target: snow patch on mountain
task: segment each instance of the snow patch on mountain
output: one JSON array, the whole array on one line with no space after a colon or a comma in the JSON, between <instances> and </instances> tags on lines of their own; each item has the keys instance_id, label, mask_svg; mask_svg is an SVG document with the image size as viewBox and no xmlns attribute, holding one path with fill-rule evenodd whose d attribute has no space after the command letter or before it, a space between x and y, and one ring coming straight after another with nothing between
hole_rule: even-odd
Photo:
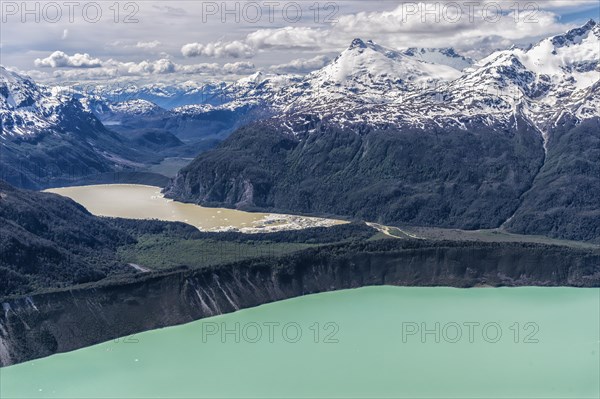
<instances>
[{"instance_id":1,"label":"snow patch on mountain","mask_svg":"<svg viewBox=\"0 0 600 399\"><path fill-rule=\"evenodd\" d=\"M410 48L403 51L402 54L406 56L422 62L448 66L458 70L462 70L474 64L474 60L470 58L462 56L455 52L454 48Z\"/></svg>"}]
</instances>

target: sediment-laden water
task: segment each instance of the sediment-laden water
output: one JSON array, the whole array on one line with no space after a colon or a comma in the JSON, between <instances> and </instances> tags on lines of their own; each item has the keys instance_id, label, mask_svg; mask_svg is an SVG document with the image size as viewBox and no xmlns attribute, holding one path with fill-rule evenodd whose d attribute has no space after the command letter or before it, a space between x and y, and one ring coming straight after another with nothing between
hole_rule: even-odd
<instances>
[{"instance_id":1,"label":"sediment-laden water","mask_svg":"<svg viewBox=\"0 0 600 399\"><path fill-rule=\"evenodd\" d=\"M250 233L304 228L308 227L329 226L344 222L337 220L301 216L259 213L253 213L221 208L209 208L196 205L183 203L164 198L159 187L128 184L109 184L105 185L81 186L50 189L45 191L62 195L71 198L85 207L92 213L98 216L119 217L135 219L154 219L183 222L193 225L202 230L209 231L235 230Z\"/></svg>"}]
</instances>

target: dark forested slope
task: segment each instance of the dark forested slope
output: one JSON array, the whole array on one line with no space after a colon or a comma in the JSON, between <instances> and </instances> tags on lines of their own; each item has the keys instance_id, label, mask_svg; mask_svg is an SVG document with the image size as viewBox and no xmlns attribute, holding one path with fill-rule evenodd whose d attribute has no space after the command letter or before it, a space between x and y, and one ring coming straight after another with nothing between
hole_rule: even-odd
<instances>
[{"instance_id":1,"label":"dark forested slope","mask_svg":"<svg viewBox=\"0 0 600 399\"><path fill-rule=\"evenodd\" d=\"M281 129L266 123L252 125L239 130L215 150L202 154L190 165L181 171L171 186L166 189L167 196L185 201L213 205L225 205L245 209L258 208L292 212L346 215L389 224L398 223L471 229L499 227L519 205L521 196L530 186L544 159L544 153L541 136L523 120L518 121L515 129L491 127L473 120L467 123L468 129L431 127L427 129L401 129L373 130L343 129L322 125L316 132L300 137L279 133Z\"/></svg>"},{"instance_id":2,"label":"dark forested slope","mask_svg":"<svg viewBox=\"0 0 600 399\"><path fill-rule=\"evenodd\" d=\"M95 217L81 206L69 199L53 194L20 190L0 181L0 283L0 296L11 294L26 293L40 288L62 286L98 280L110 274L125 269L116 259L115 252L117 247L133 241L133 238L122 230L114 227L106 220Z\"/></svg>"},{"instance_id":3,"label":"dark forested slope","mask_svg":"<svg viewBox=\"0 0 600 399\"><path fill-rule=\"evenodd\" d=\"M532 187L523 197L523 201L512 219L505 226L511 231L527 234L537 234L576 240L600 240L600 118L589 119L577 124L571 118L565 117L552 130L545 164L536 178Z\"/></svg>"}]
</instances>

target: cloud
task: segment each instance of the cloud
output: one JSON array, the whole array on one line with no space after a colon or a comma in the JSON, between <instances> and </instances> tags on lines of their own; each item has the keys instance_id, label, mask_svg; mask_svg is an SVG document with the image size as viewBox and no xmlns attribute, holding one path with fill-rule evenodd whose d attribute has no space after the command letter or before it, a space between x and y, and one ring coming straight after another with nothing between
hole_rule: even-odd
<instances>
[{"instance_id":1,"label":"cloud","mask_svg":"<svg viewBox=\"0 0 600 399\"><path fill-rule=\"evenodd\" d=\"M321 40L322 41L326 31L305 27L284 27L286 28L268 29L260 29L249 34L242 40L238 40L227 42L219 41L205 44L197 43L189 43L182 46L181 51L185 57L194 57L201 56L221 58L229 57L232 58L252 58L258 50L269 49L319 49Z\"/></svg>"},{"instance_id":2,"label":"cloud","mask_svg":"<svg viewBox=\"0 0 600 399\"><path fill-rule=\"evenodd\" d=\"M157 47L162 44L161 43L161 42L157 40L149 42L147 42L141 41L137 42L136 46L137 48L148 49L152 49Z\"/></svg>"},{"instance_id":3,"label":"cloud","mask_svg":"<svg viewBox=\"0 0 600 399\"><path fill-rule=\"evenodd\" d=\"M249 62L237 62L233 63L226 63L224 66L217 63L206 63L187 65L177 65L175 70L179 73L186 74L211 74L240 75L253 72L257 69L254 64Z\"/></svg>"},{"instance_id":4,"label":"cloud","mask_svg":"<svg viewBox=\"0 0 600 399\"><path fill-rule=\"evenodd\" d=\"M167 59L161 59L154 61L144 61L137 63L132 62L124 63L115 63L118 68L125 70L127 74L134 75L157 74L167 74L176 72L176 65L171 60Z\"/></svg>"},{"instance_id":5,"label":"cloud","mask_svg":"<svg viewBox=\"0 0 600 399\"><path fill-rule=\"evenodd\" d=\"M115 68L111 68L99 67L101 68L87 69L77 69L57 70L52 74L53 78L58 79L62 81L67 80L76 80L78 81L83 80L112 79L116 78L120 76L118 70Z\"/></svg>"},{"instance_id":6,"label":"cloud","mask_svg":"<svg viewBox=\"0 0 600 399\"><path fill-rule=\"evenodd\" d=\"M115 40L105 44L105 46L110 47L114 47L122 50L124 49L128 49L135 50L133 49L150 50L156 49L163 44L159 40L149 41L143 41L121 40Z\"/></svg>"},{"instance_id":7,"label":"cloud","mask_svg":"<svg viewBox=\"0 0 600 399\"><path fill-rule=\"evenodd\" d=\"M207 44L191 43L184 45L181 49L182 54L186 57L192 57L203 56L221 58L229 57L234 58L249 58L253 57L255 52L253 48L246 44L240 41L234 41L232 42L216 42Z\"/></svg>"},{"instance_id":8,"label":"cloud","mask_svg":"<svg viewBox=\"0 0 600 399\"><path fill-rule=\"evenodd\" d=\"M319 69L326 65L330 60L330 58L323 55L319 55L309 59L296 59L284 64L275 65L271 67L271 70L278 73L307 73L317 69Z\"/></svg>"},{"instance_id":9,"label":"cloud","mask_svg":"<svg viewBox=\"0 0 600 399\"><path fill-rule=\"evenodd\" d=\"M255 71L255 64L248 62L237 62L235 63L228 63L223 66L223 71L227 74L232 74L237 75L250 73Z\"/></svg>"},{"instance_id":10,"label":"cloud","mask_svg":"<svg viewBox=\"0 0 600 399\"><path fill-rule=\"evenodd\" d=\"M394 35L397 42L408 44L413 40L422 38L432 41L442 41L462 39L466 37L487 36L496 35L511 39L520 38L563 30L564 25L557 24L556 14L544 11L537 11L533 13L522 11L517 15L505 6L502 13L496 14L496 8L475 7L471 9L467 7L455 8L445 8L440 6L436 9L425 3L405 3L391 11L377 12L362 12L341 16L333 31L338 34L349 33L355 36L357 31L363 36L389 36ZM491 2L495 7L499 7L496 2Z\"/></svg>"},{"instance_id":11,"label":"cloud","mask_svg":"<svg viewBox=\"0 0 600 399\"><path fill-rule=\"evenodd\" d=\"M37 58L34 62L35 66L40 67L61 68L61 67L84 68L93 68L100 67L102 64L101 60L97 58L93 58L87 53L82 54L80 53L75 53L72 57L61 51L56 51L44 59Z\"/></svg>"},{"instance_id":12,"label":"cloud","mask_svg":"<svg viewBox=\"0 0 600 399\"><path fill-rule=\"evenodd\" d=\"M337 42L342 39L347 42L359 32L363 38L371 38L380 43L394 48L413 47L445 47L452 46L476 56L487 55L492 51L519 41L532 40L565 31L573 26L559 23L556 14L548 11L538 10L534 13L523 11L517 14L503 3L482 1L479 6L469 8L463 2L461 8L444 8L445 3L404 3L389 11L361 12L339 16L337 24L333 26L328 38ZM490 9L485 9L485 4L495 4ZM501 13L495 12L501 5L503 8ZM425 12L435 10L436 5L440 7L431 13Z\"/></svg>"},{"instance_id":13,"label":"cloud","mask_svg":"<svg viewBox=\"0 0 600 399\"><path fill-rule=\"evenodd\" d=\"M178 64L169 59L161 59L153 61L146 60L139 62L122 62L111 59L103 62L101 67L90 69L62 69L56 70L53 74L54 78L74 80L84 80L113 79L127 77L147 77L165 75L210 75L211 77L219 75L243 75L253 72L257 69L254 64L249 62L243 62L227 63L223 65L216 63L182 64Z\"/></svg>"},{"instance_id":14,"label":"cloud","mask_svg":"<svg viewBox=\"0 0 600 399\"><path fill-rule=\"evenodd\" d=\"M180 50L185 57L201 56L214 57L250 58L265 52L296 50L321 54L342 49L356 37L370 39L393 48L422 47L445 47L452 46L476 56L483 56L492 51L520 40L533 39L561 32L572 27L558 22L557 14L539 9L532 13L529 9L520 10L518 14L504 3L483 0L479 2L457 2L451 1L403 3L390 10L382 11L362 11L338 16L335 24L324 24L317 27L303 26L290 26L256 30L237 40L226 42L222 41L207 43L191 43L184 45Z\"/></svg>"},{"instance_id":15,"label":"cloud","mask_svg":"<svg viewBox=\"0 0 600 399\"><path fill-rule=\"evenodd\" d=\"M14 72L20 75L28 76L34 80L44 80L48 79L50 75L46 72L37 70L21 70L15 67L6 67L9 71Z\"/></svg>"},{"instance_id":16,"label":"cloud","mask_svg":"<svg viewBox=\"0 0 600 399\"><path fill-rule=\"evenodd\" d=\"M553 0L547 2L543 6L546 8L557 8L568 7L589 6L597 6L598 4L596 0Z\"/></svg>"},{"instance_id":17,"label":"cloud","mask_svg":"<svg viewBox=\"0 0 600 399\"><path fill-rule=\"evenodd\" d=\"M234 16L229 16L226 24L218 14L202 23L202 2L174 1L165 6L151 5L139 9L139 24L114 24L111 18L104 18L97 24L86 23L79 18L73 23L64 17L58 24L31 23L23 29L23 24L4 24L2 30L2 62L26 70L31 69L34 61L38 70L50 76L65 73L76 75L139 76L174 79L176 74L214 74L216 78L234 70L251 67L234 61L252 61L258 69L285 72L302 73L318 67L324 55L332 56L347 47L355 36L372 40L382 45L393 48L422 47L453 47L462 54L477 58L487 55L493 50L506 48L513 44L524 46L541 38L567 31L584 16L598 17L590 9L598 4L596 0L557 0L532 3L539 9L533 16L537 23L527 23L523 18L530 15L523 11L516 23L512 11L515 1L523 8L529 0L504 1L481 0L472 21L465 13L457 23L444 18L437 23L433 15L423 15L423 2L432 8L435 3L447 6L454 2L446 0L402 2L363 2L339 0L333 23L324 22L330 11L322 7L318 23L309 7L313 2L302 3L304 18L296 24L282 18L281 7L275 9L272 20L264 7L261 23L234 22ZM505 10L497 21L490 22L482 18L482 5L496 3ZM406 13L406 7L422 7L420 11ZM236 66L224 71L225 62ZM57 40L61 43L60 52L55 52ZM450 7L445 17L453 17ZM466 1L455 1L464 7ZM70 67L78 71L66 72Z\"/></svg>"},{"instance_id":18,"label":"cloud","mask_svg":"<svg viewBox=\"0 0 600 399\"><path fill-rule=\"evenodd\" d=\"M202 63L198 64L184 65L180 65L176 68L178 72L184 74L200 74L213 73L217 72L221 68L220 64L216 63Z\"/></svg>"},{"instance_id":19,"label":"cloud","mask_svg":"<svg viewBox=\"0 0 600 399\"><path fill-rule=\"evenodd\" d=\"M168 6L164 6L154 5L152 7L157 10L159 10L164 16L168 15L180 17L184 16L188 13L182 8Z\"/></svg>"},{"instance_id":20,"label":"cloud","mask_svg":"<svg viewBox=\"0 0 600 399\"><path fill-rule=\"evenodd\" d=\"M321 29L316 29L308 27L286 27L277 29L264 29L258 30L247 35L245 42L249 45L256 49L295 49L299 48L310 49L319 49L327 32Z\"/></svg>"}]
</instances>

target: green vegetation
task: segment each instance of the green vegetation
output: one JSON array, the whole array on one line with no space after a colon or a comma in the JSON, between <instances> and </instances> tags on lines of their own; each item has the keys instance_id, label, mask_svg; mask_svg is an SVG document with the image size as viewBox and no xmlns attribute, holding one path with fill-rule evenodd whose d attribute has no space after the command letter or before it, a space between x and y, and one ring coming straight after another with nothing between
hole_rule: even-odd
<instances>
[{"instance_id":1,"label":"green vegetation","mask_svg":"<svg viewBox=\"0 0 600 399\"><path fill-rule=\"evenodd\" d=\"M118 251L119 258L125 263L132 263L155 270L172 268L183 265L193 268L199 268L259 257L273 257L308 248L316 244L311 244L259 241L234 242L221 240L201 239L187 239L173 238L166 235L143 235L136 244L120 247Z\"/></svg>"},{"instance_id":2,"label":"green vegetation","mask_svg":"<svg viewBox=\"0 0 600 399\"><path fill-rule=\"evenodd\" d=\"M558 246L566 246L574 248L578 248L599 249L600 245L592 242L567 240L562 239L550 238L546 236L536 235L527 235L511 233L501 229L479 230L469 230L447 229L432 227L412 227L403 227L403 230L415 236L428 240L465 241L494 242L508 242L535 243Z\"/></svg>"},{"instance_id":3,"label":"green vegetation","mask_svg":"<svg viewBox=\"0 0 600 399\"><path fill-rule=\"evenodd\" d=\"M180 169L184 167L191 162L192 158L181 158L173 157L171 158L166 158L158 164L152 165L146 169L150 172L160 174L166 176L170 178L174 177Z\"/></svg>"},{"instance_id":4,"label":"green vegetation","mask_svg":"<svg viewBox=\"0 0 600 399\"><path fill-rule=\"evenodd\" d=\"M346 224L326 228L322 227L301 230L254 234L246 234L234 232L214 233L201 232L191 226L180 223L167 223L155 221L136 221L121 219L113 219L111 223L137 237L137 242L119 248L118 255L122 262L131 263L155 270L184 266L192 268L199 268L234 262L254 258L271 258L324 244L366 240L377 234L375 230L361 223Z\"/></svg>"}]
</instances>

